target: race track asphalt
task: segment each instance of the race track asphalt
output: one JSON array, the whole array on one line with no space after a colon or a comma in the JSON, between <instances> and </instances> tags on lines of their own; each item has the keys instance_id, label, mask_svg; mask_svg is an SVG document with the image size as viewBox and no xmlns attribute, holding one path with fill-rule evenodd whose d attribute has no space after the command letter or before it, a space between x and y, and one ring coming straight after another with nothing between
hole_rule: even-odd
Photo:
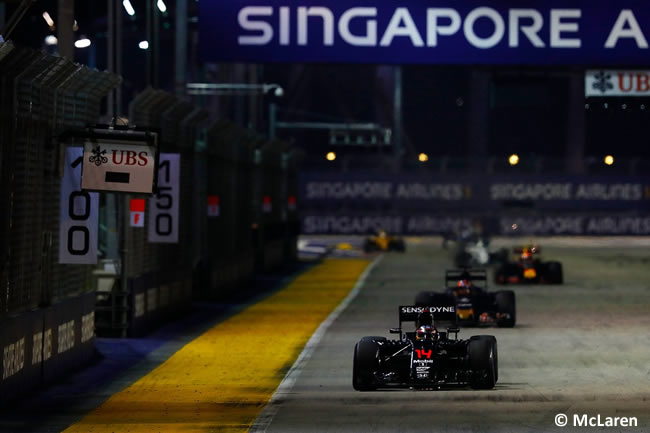
<instances>
[{"instance_id":1,"label":"race track asphalt","mask_svg":"<svg viewBox=\"0 0 650 433\"><path fill-rule=\"evenodd\" d=\"M438 241L412 241L406 254L388 253L368 276L359 294L329 328L289 392L275 403L277 411L265 430L272 433L338 432L517 432L650 432L650 249L646 242L629 243L614 240L590 241L558 239L542 242L544 258L560 260L564 264L565 284L560 286L511 286L517 295L518 323L514 329L463 329L459 337L466 338L473 334L493 334L498 338L500 377L495 390L477 391L468 389L435 391L396 390L368 392L353 391L351 384L353 346L363 335L388 335L388 328L397 326L397 306L411 303L420 290L440 290L445 269L451 265L449 252L442 249ZM571 427L574 414L607 417L635 416L639 422L637 428ZM553 420L559 412L569 416L569 427L557 427ZM495 242L495 247L513 242ZM490 284L489 290L498 290L496 284Z\"/></svg>"}]
</instances>

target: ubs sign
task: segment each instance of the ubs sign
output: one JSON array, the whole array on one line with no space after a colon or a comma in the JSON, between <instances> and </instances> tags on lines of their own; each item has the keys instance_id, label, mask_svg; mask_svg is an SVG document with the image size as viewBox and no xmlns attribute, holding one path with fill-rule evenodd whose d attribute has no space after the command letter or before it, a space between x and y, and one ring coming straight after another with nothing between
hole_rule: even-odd
<instances>
[{"instance_id":1,"label":"ubs sign","mask_svg":"<svg viewBox=\"0 0 650 433\"><path fill-rule=\"evenodd\" d=\"M156 147L143 144L135 144L131 142L121 142L117 140L89 140L84 144L82 182L81 187L85 190L123 192L151 194L155 183L156 153Z\"/></svg>"},{"instance_id":2,"label":"ubs sign","mask_svg":"<svg viewBox=\"0 0 650 433\"><path fill-rule=\"evenodd\" d=\"M632 96L645 97L650 96L650 71L646 70L634 70L630 71L614 70L587 70L585 76L585 96L590 97Z\"/></svg>"}]
</instances>

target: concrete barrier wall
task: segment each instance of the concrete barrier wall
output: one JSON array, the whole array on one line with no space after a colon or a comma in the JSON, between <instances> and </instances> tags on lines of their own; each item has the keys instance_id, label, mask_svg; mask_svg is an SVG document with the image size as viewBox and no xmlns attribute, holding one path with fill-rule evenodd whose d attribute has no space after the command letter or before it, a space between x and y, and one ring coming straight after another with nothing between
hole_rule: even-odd
<instances>
[{"instance_id":1,"label":"concrete barrier wall","mask_svg":"<svg viewBox=\"0 0 650 433\"><path fill-rule=\"evenodd\" d=\"M1 322L0 345L1 351L0 402L13 401L40 386L49 383L88 362L93 355L95 334L94 327L95 293L87 293L61 302L50 307L8 318Z\"/></svg>"},{"instance_id":2,"label":"concrete barrier wall","mask_svg":"<svg viewBox=\"0 0 650 433\"><path fill-rule=\"evenodd\" d=\"M192 274L180 272L154 272L130 280L131 290L131 300L129 336L135 337L144 335L157 327L186 312L190 309L192 300Z\"/></svg>"}]
</instances>

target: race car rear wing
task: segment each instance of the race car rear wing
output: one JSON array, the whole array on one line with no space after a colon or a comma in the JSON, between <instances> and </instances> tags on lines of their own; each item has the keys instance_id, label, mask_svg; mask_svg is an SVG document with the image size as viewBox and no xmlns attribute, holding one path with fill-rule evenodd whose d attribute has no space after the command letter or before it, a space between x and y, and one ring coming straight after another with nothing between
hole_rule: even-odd
<instances>
[{"instance_id":1,"label":"race car rear wing","mask_svg":"<svg viewBox=\"0 0 650 433\"><path fill-rule=\"evenodd\" d=\"M455 287L457 282L463 279L469 280L473 282L478 282L481 283L477 285L487 288L487 271L484 269L455 269L451 270L447 270L445 276L445 285L447 288L451 287Z\"/></svg>"},{"instance_id":2,"label":"race car rear wing","mask_svg":"<svg viewBox=\"0 0 650 433\"><path fill-rule=\"evenodd\" d=\"M457 328L457 322L456 307L453 305L441 305L437 306L400 306L398 311L399 313L399 328L395 328L391 329L391 333L402 333L402 322L417 322L422 320L423 316L429 314L432 316L433 324L438 328Z\"/></svg>"},{"instance_id":3,"label":"race car rear wing","mask_svg":"<svg viewBox=\"0 0 650 433\"><path fill-rule=\"evenodd\" d=\"M532 254L539 254L541 253L541 249L539 246L535 245L531 245L529 246L522 246L513 248L513 253L516 254L521 254L525 251L523 250L526 249Z\"/></svg>"}]
</instances>

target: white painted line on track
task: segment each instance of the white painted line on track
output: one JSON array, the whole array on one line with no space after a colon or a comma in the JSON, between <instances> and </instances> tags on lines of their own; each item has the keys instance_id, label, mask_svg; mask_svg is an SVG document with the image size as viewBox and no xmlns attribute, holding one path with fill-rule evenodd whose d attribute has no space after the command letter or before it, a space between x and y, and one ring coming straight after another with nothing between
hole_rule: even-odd
<instances>
[{"instance_id":1,"label":"white painted line on track","mask_svg":"<svg viewBox=\"0 0 650 433\"><path fill-rule=\"evenodd\" d=\"M255 421L249 430L249 433L264 433L277 413L283 400L291 391L296 381L318 345L329 328L360 292L367 278L375 267L380 263L384 256L383 254L375 258L362 273L357 282L349 294L319 326L308 341L295 362L285 376L267 404Z\"/></svg>"}]
</instances>

